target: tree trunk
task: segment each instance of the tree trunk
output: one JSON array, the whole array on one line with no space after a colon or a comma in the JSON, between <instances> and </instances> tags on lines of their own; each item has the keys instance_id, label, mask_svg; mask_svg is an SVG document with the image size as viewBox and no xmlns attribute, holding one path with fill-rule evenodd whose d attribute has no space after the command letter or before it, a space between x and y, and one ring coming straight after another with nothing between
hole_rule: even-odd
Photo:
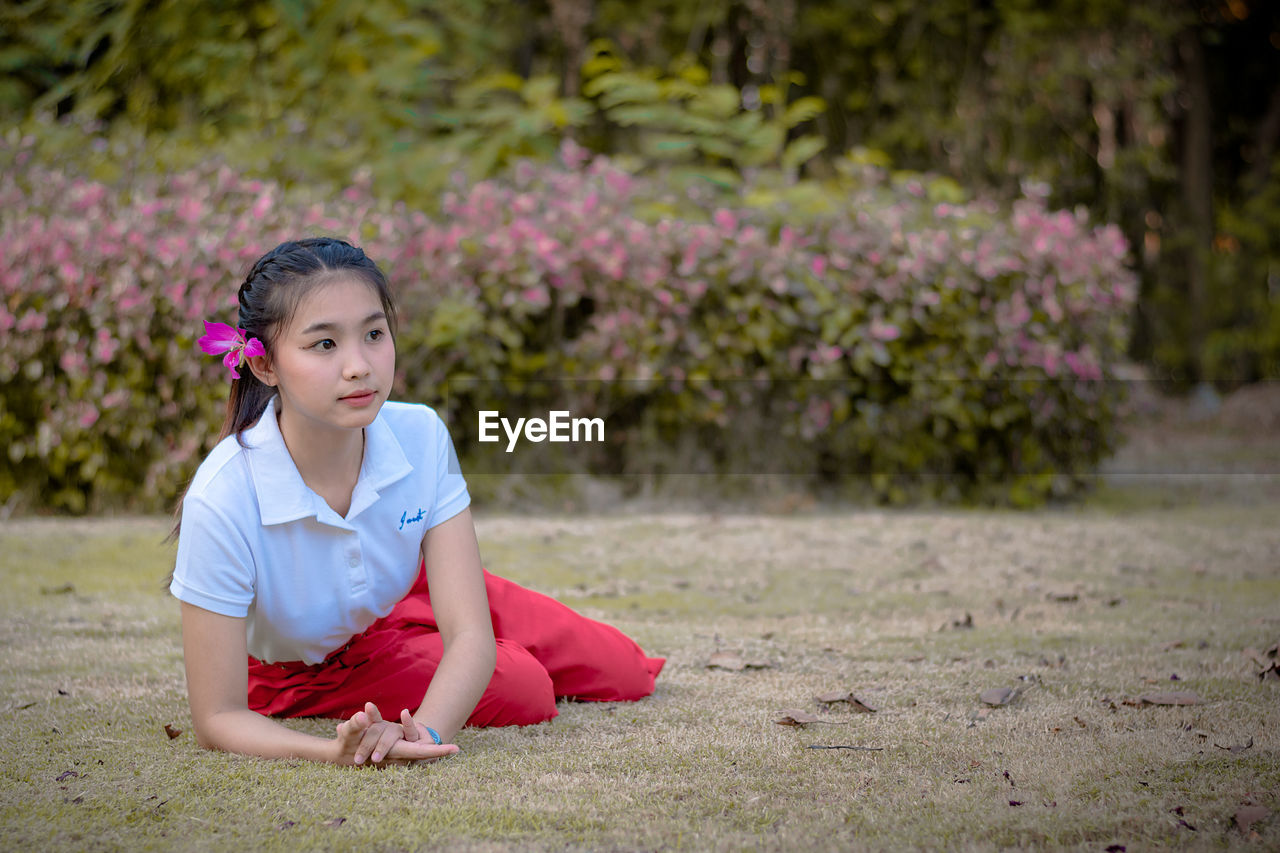
<instances>
[{"instance_id":1,"label":"tree trunk","mask_svg":"<svg viewBox=\"0 0 1280 853\"><path fill-rule=\"evenodd\" d=\"M1252 196L1262 191L1268 180L1273 156L1280 138L1280 84L1272 90L1268 108L1258 126L1254 147L1254 161L1250 170L1245 188L1248 195Z\"/></svg>"},{"instance_id":2,"label":"tree trunk","mask_svg":"<svg viewBox=\"0 0 1280 853\"><path fill-rule=\"evenodd\" d=\"M565 52L562 79L562 94L567 97L574 97L580 94L581 84L581 70L587 39L587 32L594 10L594 0L550 0L553 23L564 47Z\"/></svg>"},{"instance_id":3,"label":"tree trunk","mask_svg":"<svg viewBox=\"0 0 1280 853\"><path fill-rule=\"evenodd\" d=\"M1214 222L1213 209L1212 112L1204 51L1197 28L1189 27L1180 34L1178 43L1181 75L1180 88L1184 106L1181 140L1181 181L1186 220L1187 252L1186 306L1189 316L1190 338L1188 342L1192 380L1204 379L1203 358L1207 330L1209 257L1213 238Z\"/></svg>"}]
</instances>

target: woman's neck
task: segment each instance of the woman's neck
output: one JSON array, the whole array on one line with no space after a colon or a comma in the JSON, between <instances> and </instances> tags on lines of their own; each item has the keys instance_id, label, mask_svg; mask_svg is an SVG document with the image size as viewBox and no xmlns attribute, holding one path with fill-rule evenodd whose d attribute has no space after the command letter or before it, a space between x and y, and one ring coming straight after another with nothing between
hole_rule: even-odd
<instances>
[{"instance_id":1,"label":"woman's neck","mask_svg":"<svg viewBox=\"0 0 1280 853\"><path fill-rule=\"evenodd\" d=\"M339 515L345 516L350 506L351 494L358 479L364 452L364 429L315 428L290 417L287 412L281 410L278 414L279 427L286 446L304 482L325 500Z\"/></svg>"}]
</instances>

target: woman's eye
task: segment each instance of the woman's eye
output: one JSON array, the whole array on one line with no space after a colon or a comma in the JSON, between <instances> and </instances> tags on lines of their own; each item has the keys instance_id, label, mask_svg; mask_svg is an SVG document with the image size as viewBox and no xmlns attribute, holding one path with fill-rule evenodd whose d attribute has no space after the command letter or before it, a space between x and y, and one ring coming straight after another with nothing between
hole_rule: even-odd
<instances>
[{"instance_id":1,"label":"woman's eye","mask_svg":"<svg viewBox=\"0 0 1280 853\"><path fill-rule=\"evenodd\" d=\"M336 347L336 343L331 339L324 339L313 345L313 348L321 351L329 351Z\"/></svg>"},{"instance_id":2,"label":"woman's eye","mask_svg":"<svg viewBox=\"0 0 1280 853\"><path fill-rule=\"evenodd\" d=\"M375 329L370 331L368 336L371 341L376 341L380 340L385 336L385 332L380 329Z\"/></svg>"}]
</instances>

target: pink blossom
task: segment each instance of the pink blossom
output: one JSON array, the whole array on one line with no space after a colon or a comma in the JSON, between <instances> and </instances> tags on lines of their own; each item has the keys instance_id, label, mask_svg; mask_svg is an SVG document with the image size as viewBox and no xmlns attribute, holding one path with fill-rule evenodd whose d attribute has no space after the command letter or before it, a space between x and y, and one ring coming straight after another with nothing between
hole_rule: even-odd
<instances>
[{"instance_id":1,"label":"pink blossom","mask_svg":"<svg viewBox=\"0 0 1280 853\"><path fill-rule=\"evenodd\" d=\"M869 334L873 339L881 341L889 341L897 339L901 335L901 331L899 327L893 324L885 322L877 318L872 320L869 330Z\"/></svg>"},{"instance_id":2,"label":"pink blossom","mask_svg":"<svg viewBox=\"0 0 1280 853\"><path fill-rule=\"evenodd\" d=\"M1052 377L1056 377L1059 371L1059 363L1060 357L1058 351L1053 348L1049 348L1044 351L1043 358L1043 366L1046 372Z\"/></svg>"},{"instance_id":3,"label":"pink blossom","mask_svg":"<svg viewBox=\"0 0 1280 853\"><path fill-rule=\"evenodd\" d=\"M99 328L96 334L93 349L93 355L96 360L102 363L108 363L113 360L118 348L118 343L107 329Z\"/></svg>"},{"instance_id":4,"label":"pink blossom","mask_svg":"<svg viewBox=\"0 0 1280 853\"><path fill-rule=\"evenodd\" d=\"M203 204L199 199L188 196L182 199L178 204L176 213L180 219L189 224L196 224L206 212Z\"/></svg>"},{"instance_id":5,"label":"pink blossom","mask_svg":"<svg viewBox=\"0 0 1280 853\"><path fill-rule=\"evenodd\" d=\"M254 219L262 219L270 209L272 205L272 199L270 191L268 190L261 193L252 206L251 213Z\"/></svg>"},{"instance_id":6,"label":"pink blossom","mask_svg":"<svg viewBox=\"0 0 1280 853\"><path fill-rule=\"evenodd\" d=\"M815 256L811 259L810 268L814 275L820 278L825 274L828 262L826 257L820 254Z\"/></svg>"},{"instance_id":7,"label":"pink blossom","mask_svg":"<svg viewBox=\"0 0 1280 853\"><path fill-rule=\"evenodd\" d=\"M567 137L561 142L560 153L560 158L565 167L571 170L577 170L585 163L589 161L591 156L589 151Z\"/></svg>"},{"instance_id":8,"label":"pink blossom","mask_svg":"<svg viewBox=\"0 0 1280 853\"><path fill-rule=\"evenodd\" d=\"M266 355L262 342L254 337L246 337L247 333L242 329L235 329L223 323L212 323L205 321L206 334L199 339L198 344L201 350L210 355L226 353L223 362L235 380L241 378L238 369L247 358Z\"/></svg>"},{"instance_id":9,"label":"pink blossom","mask_svg":"<svg viewBox=\"0 0 1280 853\"><path fill-rule=\"evenodd\" d=\"M17 332L26 332L33 331L45 328L47 324L47 318L45 314L36 312L35 310L28 310L18 322L17 327Z\"/></svg>"}]
</instances>

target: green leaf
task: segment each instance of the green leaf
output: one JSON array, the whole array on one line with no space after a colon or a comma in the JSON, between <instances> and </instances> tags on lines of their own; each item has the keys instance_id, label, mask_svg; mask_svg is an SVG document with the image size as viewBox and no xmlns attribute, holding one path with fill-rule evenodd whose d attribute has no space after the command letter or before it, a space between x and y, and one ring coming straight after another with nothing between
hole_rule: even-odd
<instances>
[{"instance_id":1,"label":"green leaf","mask_svg":"<svg viewBox=\"0 0 1280 853\"><path fill-rule=\"evenodd\" d=\"M814 135L807 135L794 140L787 145L781 157L781 165L786 169L796 169L823 151L827 143L822 137Z\"/></svg>"},{"instance_id":2,"label":"green leaf","mask_svg":"<svg viewBox=\"0 0 1280 853\"><path fill-rule=\"evenodd\" d=\"M741 100L741 94L736 87L725 85L716 85L705 88L691 103L691 109L701 114L716 118L727 119L735 115L740 108Z\"/></svg>"},{"instance_id":3,"label":"green leaf","mask_svg":"<svg viewBox=\"0 0 1280 853\"><path fill-rule=\"evenodd\" d=\"M532 78L525 83L522 94L526 102L535 105L546 105L552 102L557 96L559 87L559 80L555 77L547 75Z\"/></svg>"},{"instance_id":4,"label":"green leaf","mask_svg":"<svg viewBox=\"0 0 1280 853\"><path fill-rule=\"evenodd\" d=\"M812 119L826 111L826 103L822 98L814 96L807 96L799 99L788 106L781 120L788 129L801 123Z\"/></svg>"},{"instance_id":5,"label":"green leaf","mask_svg":"<svg viewBox=\"0 0 1280 853\"><path fill-rule=\"evenodd\" d=\"M652 134L645 137L642 142L642 146L645 151L660 158L667 159L674 157L684 158L694 153L697 147L696 141L686 137L667 134Z\"/></svg>"}]
</instances>

